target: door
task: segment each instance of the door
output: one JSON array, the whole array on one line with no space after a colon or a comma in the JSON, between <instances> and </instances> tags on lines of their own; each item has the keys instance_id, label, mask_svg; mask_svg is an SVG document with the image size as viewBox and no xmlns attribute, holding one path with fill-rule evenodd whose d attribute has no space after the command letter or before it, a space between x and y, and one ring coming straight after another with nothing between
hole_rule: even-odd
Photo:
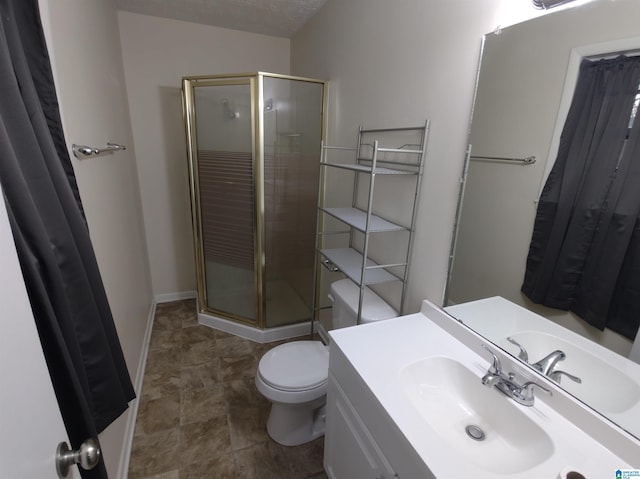
<instances>
[{"instance_id":1,"label":"door","mask_svg":"<svg viewBox=\"0 0 640 479\"><path fill-rule=\"evenodd\" d=\"M0 462L2 469L0 476L12 479L48 479L57 477L54 459L58 443L68 440L46 365L22 276L3 198L0 202L0 316L2 328L0 336L0 376L2 383L0 390ZM76 467L72 467L67 478L75 479L80 477Z\"/></svg>"},{"instance_id":2,"label":"door","mask_svg":"<svg viewBox=\"0 0 640 479\"><path fill-rule=\"evenodd\" d=\"M264 326L268 328L298 323L310 320L313 302L313 291L320 152L322 133L324 84L317 82L262 75L264 106L262 114L264 132L262 148L264 179L264 230L265 272L263 285L266 302Z\"/></svg>"},{"instance_id":3,"label":"door","mask_svg":"<svg viewBox=\"0 0 640 479\"><path fill-rule=\"evenodd\" d=\"M259 234L256 230L256 186L260 181L255 167L253 118L254 80L247 79L206 80L198 79L185 84L185 93L189 99L186 103L189 112L191 192L196 236L199 240L197 245L198 293L200 306L217 315L255 326L260 318L259 273L256 260L261 255L257 250Z\"/></svg>"}]
</instances>

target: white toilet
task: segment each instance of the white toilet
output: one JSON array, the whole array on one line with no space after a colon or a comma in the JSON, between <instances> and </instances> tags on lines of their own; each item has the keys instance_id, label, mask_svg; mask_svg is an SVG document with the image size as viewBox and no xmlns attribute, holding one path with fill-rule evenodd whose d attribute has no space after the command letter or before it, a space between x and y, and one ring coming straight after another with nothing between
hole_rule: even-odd
<instances>
[{"instance_id":1,"label":"white toilet","mask_svg":"<svg viewBox=\"0 0 640 479\"><path fill-rule=\"evenodd\" d=\"M325 408L327 387L329 354L328 347L319 341L295 341L277 346L269 351L261 358L255 380L257 390L273 403L267 423L267 432L277 442L286 446L293 446L303 444L323 435L325 428ZM335 282L331 285L329 297L333 305L332 318L334 329L356 325L359 296L359 289L349 278ZM398 313L370 289L365 288L361 320L361 324L396 317Z\"/></svg>"}]
</instances>

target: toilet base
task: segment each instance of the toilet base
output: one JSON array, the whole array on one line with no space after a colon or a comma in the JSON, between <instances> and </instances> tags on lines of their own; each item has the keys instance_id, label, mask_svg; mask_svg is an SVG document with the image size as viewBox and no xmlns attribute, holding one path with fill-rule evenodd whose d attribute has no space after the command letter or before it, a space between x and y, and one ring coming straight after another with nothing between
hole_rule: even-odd
<instances>
[{"instance_id":1,"label":"toilet base","mask_svg":"<svg viewBox=\"0 0 640 479\"><path fill-rule=\"evenodd\" d=\"M311 441L324 435L325 431L326 405L326 396L324 396L310 404L297 405L277 403L272 403L271 410L267 423L267 432L272 439L282 445L287 446L297 446Z\"/></svg>"}]
</instances>

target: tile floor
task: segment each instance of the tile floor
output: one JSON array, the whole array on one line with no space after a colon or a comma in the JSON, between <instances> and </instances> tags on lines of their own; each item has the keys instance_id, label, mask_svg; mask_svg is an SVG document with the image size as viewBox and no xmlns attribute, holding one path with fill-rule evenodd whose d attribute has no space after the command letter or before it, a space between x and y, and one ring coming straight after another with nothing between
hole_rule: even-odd
<instances>
[{"instance_id":1,"label":"tile floor","mask_svg":"<svg viewBox=\"0 0 640 479\"><path fill-rule=\"evenodd\" d=\"M130 462L128 479L327 479L322 467L323 437L303 446L291 447L280 446L268 437L265 426L271 404L255 389L254 376L261 355L276 344L259 344L197 324L195 299L157 304L155 319L151 337Z\"/></svg>"}]
</instances>

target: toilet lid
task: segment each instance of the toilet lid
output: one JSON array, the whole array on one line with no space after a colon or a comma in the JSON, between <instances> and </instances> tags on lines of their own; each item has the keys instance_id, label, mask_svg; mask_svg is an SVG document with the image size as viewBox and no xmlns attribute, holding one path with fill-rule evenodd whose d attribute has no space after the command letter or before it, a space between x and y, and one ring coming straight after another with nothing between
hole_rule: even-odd
<instances>
[{"instance_id":1,"label":"toilet lid","mask_svg":"<svg viewBox=\"0 0 640 479\"><path fill-rule=\"evenodd\" d=\"M265 383L277 389L292 391L308 390L323 385L328 380L329 355L328 350L321 341L292 341L278 346L268 351L260 361L258 370Z\"/></svg>"}]
</instances>

